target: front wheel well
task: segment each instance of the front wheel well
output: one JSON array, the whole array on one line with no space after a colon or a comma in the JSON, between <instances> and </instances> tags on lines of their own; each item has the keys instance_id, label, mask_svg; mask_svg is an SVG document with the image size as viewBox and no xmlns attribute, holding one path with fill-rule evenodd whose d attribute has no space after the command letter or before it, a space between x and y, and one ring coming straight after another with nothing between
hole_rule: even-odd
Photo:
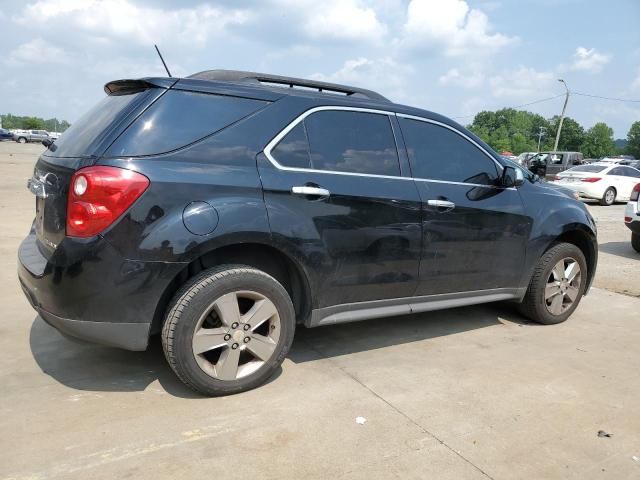
<instances>
[{"instance_id":1,"label":"front wheel well","mask_svg":"<svg viewBox=\"0 0 640 480\"><path fill-rule=\"evenodd\" d=\"M152 334L160 332L167 308L176 291L190 279L202 271L223 264L247 265L261 270L275 278L288 292L293 303L298 322L303 322L311 311L311 295L307 280L301 268L288 256L277 249L268 245L251 243L245 243L226 246L209 252L190 262L170 283L161 297L156 308L152 322L150 333Z\"/></svg>"}]
</instances>

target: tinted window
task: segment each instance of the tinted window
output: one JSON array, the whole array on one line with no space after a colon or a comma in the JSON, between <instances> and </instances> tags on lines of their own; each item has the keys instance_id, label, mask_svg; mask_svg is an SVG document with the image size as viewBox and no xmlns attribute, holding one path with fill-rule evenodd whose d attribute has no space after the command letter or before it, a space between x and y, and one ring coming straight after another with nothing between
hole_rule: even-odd
<instances>
[{"instance_id":1,"label":"tinted window","mask_svg":"<svg viewBox=\"0 0 640 480\"><path fill-rule=\"evenodd\" d=\"M304 121L308 137L312 165L313 169L395 176L400 176L399 161L394 137L389 119L386 115L347 111L321 111L310 115Z\"/></svg>"},{"instance_id":2,"label":"tinted window","mask_svg":"<svg viewBox=\"0 0 640 480\"><path fill-rule=\"evenodd\" d=\"M614 168L607 173L607 175L621 176L624 175L622 168L618 167Z\"/></svg>"},{"instance_id":3,"label":"tinted window","mask_svg":"<svg viewBox=\"0 0 640 480\"><path fill-rule=\"evenodd\" d=\"M55 141L54 145L46 154L64 157L86 156L102 152L94 152L94 147L111 131L110 127L120 119L122 115L139 105L152 94L153 89L128 94L107 96L66 130L64 135Z\"/></svg>"},{"instance_id":4,"label":"tinted window","mask_svg":"<svg viewBox=\"0 0 640 480\"><path fill-rule=\"evenodd\" d=\"M569 169L567 172L583 172L596 173L600 172L606 168L608 167L606 166L594 165L582 165L584 166L580 166Z\"/></svg>"},{"instance_id":5,"label":"tinted window","mask_svg":"<svg viewBox=\"0 0 640 480\"><path fill-rule=\"evenodd\" d=\"M447 128L425 122L400 118L403 135L412 164L414 177L447 181L481 184L492 184L497 178L496 164L483 153L479 148L463 137Z\"/></svg>"},{"instance_id":6,"label":"tinted window","mask_svg":"<svg viewBox=\"0 0 640 480\"><path fill-rule=\"evenodd\" d=\"M141 156L167 152L187 145L203 138L260 109L266 102L256 100L175 90L169 90L143 113L116 141L109 149L107 156Z\"/></svg>"},{"instance_id":7,"label":"tinted window","mask_svg":"<svg viewBox=\"0 0 640 480\"><path fill-rule=\"evenodd\" d=\"M628 177L632 177L636 178L640 177L640 171L627 167L621 167L619 168L623 171L622 172L621 174Z\"/></svg>"},{"instance_id":8,"label":"tinted window","mask_svg":"<svg viewBox=\"0 0 640 480\"><path fill-rule=\"evenodd\" d=\"M310 161L307 138L303 122L300 122L283 138L271 152L276 161L283 166L301 168L310 168Z\"/></svg>"}]
</instances>

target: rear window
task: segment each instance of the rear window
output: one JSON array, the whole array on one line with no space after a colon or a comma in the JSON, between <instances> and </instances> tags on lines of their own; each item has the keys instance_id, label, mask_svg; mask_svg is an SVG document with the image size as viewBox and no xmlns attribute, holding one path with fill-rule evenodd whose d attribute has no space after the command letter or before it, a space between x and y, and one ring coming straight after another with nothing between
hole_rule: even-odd
<instances>
[{"instance_id":1,"label":"rear window","mask_svg":"<svg viewBox=\"0 0 640 480\"><path fill-rule=\"evenodd\" d=\"M607 166L595 165L583 165L581 166L575 167L568 170L568 172L580 172L597 173L602 171L606 168L608 168Z\"/></svg>"},{"instance_id":2,"label":"rear window","mask_svg":"<svg viewBox=\"0 0 640 480\"><path fill-rule=\"evenodd\" d=\"M151 89L127 94L107 96L73 124L49 149L45 154L60 157L75 157L96 155L101 153L98 149L102 142L112 133L112 127L130 112L139 106L157 90Z\"/></svg>"},{"instance_id":3,"label":"rear window","mask_svg":"<svg viewBox=\"0 0 640 480\"><path fill-rule=\"evenodd\" d=\"M143 113L114 143L109 149L106 156L140 156L164 153L186 146L220 130L262 108L268 102L257 100L177 90L169 90Z\"/></svg>"}]
</instances>

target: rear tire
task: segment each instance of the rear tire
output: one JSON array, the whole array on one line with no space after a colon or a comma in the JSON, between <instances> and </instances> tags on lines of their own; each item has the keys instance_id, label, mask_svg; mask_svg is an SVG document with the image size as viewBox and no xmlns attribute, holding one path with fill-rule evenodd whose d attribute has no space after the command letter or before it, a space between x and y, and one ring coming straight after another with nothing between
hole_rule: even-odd
<instances>
[{"instance_id":1,"label":"rear tire","mask_svg":"<svg viewBox=\"0 0 640 480\"><path fill-rule=\"evenodd\" d=\"M170 304L162 330L162 344L168 363L183 383L197 392L211 396L229 395L252 389L264 383L282 363L292 344L295 328L295 314L292 302L285 288L276 280L264 272L248 266L227 265L204 271L192 279L177 292Z\"/></svg>"},{"instance_id":2,"label":"rear tire","mask_svg":"<svg viewBox=\"0 0 640 480\"><path fill-rule=\"evenodd\" d=\"M577 308L586 288L588 271L586 260L581 250L575 245L568 243L560 243L553 246L541 257L536 266L524 299L519 309L523 315L535 322L549 325L564 322Z\"/></svg>"},{"instance_id":3,"label":"rear tire","mask_svg":"<svg viewBox=\"0 0 640 480\"><path fill-rule=\"evenodd\" d=\"M635 251L639 253L640 253L640 234L632 232L631 240L631 244Z\"/></svg>"},{"instance_id":4,"label":"rear tire","mask_svg":"<svg viewBox=\"0 0 640 480\"><path fill-rule=\"evenodd\" d=\"M614 204L616 197L616 190L612 187L608 187L605 191L602 198L600 200L600 205L605 206L610 206Z\"/></svg>"},{"instance_id":5,"label":"rear tire","mask_svg":"<svg viewBox=\"0 0 640 480\"><path fill-rule=\"evenodd\" d=\"M19 137L17 140L18 143L23 144L27 143L27 141L25 137Z\"/></svg>"}]
</instances>

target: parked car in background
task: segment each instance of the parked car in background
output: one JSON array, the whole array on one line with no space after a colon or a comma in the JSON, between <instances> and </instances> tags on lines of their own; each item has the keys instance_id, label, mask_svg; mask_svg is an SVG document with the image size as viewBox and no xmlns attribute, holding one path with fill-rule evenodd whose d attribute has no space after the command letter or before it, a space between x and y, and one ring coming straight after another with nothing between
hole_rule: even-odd
<instances>
[{"instance_id":1,"label":"parked car in background","mask_svg":"<svg viewBox=\"0 0 640 480\"><path fill-rule=\"evenodd\" d=\"M14 140L14 136L13 133L8 130L0 128L0 141L3 141Z\"/></svg>"},{"instance_id":2,"label":"parked car in background","mask_svg":"<svg viewBox=\"0 0 640 480\"><path fill-rule=\"evenodd\" d=\"M19 281L29 301L46 322L68 335L132 350L146 350L151 334L160 333L166 359L179 378L192 389L211 395L232 394L258 386L272 376L288 353L298 324L312 327L504 300L516 301L527 318L546 324L562 323L573 313L594 279L598 253L595 222L584 204L561 189L504 160L473 133L443 115L393 103L377 93L343 85L257 73L213 70L182 78L150 78L109 82L104 88L108 95L40 156L27 186L36 197L33 227L19 248Z\"/></svg>"},{"instance_id":3,"label":"parked car in background","mask_svg":"<svg viewBox=\"0 0 640 480\"><path fill-rule=\"evenodd\" d=\"M15 139L18 143L39 142L50 139L48 132L43 130L23 130L19 132L22 132L15 135Z\"/></svg>"},{"instance_id":4,"label":"parked car in background","mask_svg":"<svg viewBox=\"0 0 640 480\"><path fill-rule=\"evenodd\" d=\"M529 170L543 178L553 179L559 173L578 165L582 165L584 162L583 154L579 152L563 151L557 151L555 152L542 152L538 153L531 158L528 166Z\"/></svg>"},{"instance_id":5,"label":"parked car in background","mask_svg":"<svg viewBox=\"0 0 640 480\"><path fill-rule=\"evenodd\" d=\"M516 157L516 163L517 163L522 166L528 166L528 163L531 158L535 156L539 152L524 152L522 153Z\"/></svg>"},{"instance_id":6,"label":"parked car in background","mask_svg":"<svg viewBox=\"0 0 640 480\"><path fill-rule=\"evenodd\" d=\"M607 206L612 204L616 201L626 201L630 198L635 185L640 182L640 170L630 167L611 163L601 162L585 165L577 166L559 174L554 179L557 184L575 191L582 198L599 200L601 205Z\"/></svg>"},{"instance_id":7,"label":"parked car in background","mask_svg":"<svg viewBox=\"0 0 640 480\"><path fill-rule=\"evenodd\" d=\"M636 251L640 253L640 183L637 183L633 189L628 203L627 204L624 217L625 225L632 231L631 242L632 246Z\"/></svg>"},{"instance_id":8,"label":"parked car in background","mask_svg":"<svg viewBox=\"0 0 640 480\"><path fill-rule=\"evenodd\" d=\"M624 160L620 162L619 161L619 165L623 165L632 167L638 169L640 169L640 160L637 160L633 159L635 160Z\"/></svg>"},{"instance_id":9,"label":"parked car in background","mask_svg":"<svg viewBox=\"0 0 640 480\"><path fill-rule=\"evenodd\" d=\"M56 140L61 136L61 133L59 132L48 132L48 134L51 140L55 141Z\"/></svg>"}]
</instances>

